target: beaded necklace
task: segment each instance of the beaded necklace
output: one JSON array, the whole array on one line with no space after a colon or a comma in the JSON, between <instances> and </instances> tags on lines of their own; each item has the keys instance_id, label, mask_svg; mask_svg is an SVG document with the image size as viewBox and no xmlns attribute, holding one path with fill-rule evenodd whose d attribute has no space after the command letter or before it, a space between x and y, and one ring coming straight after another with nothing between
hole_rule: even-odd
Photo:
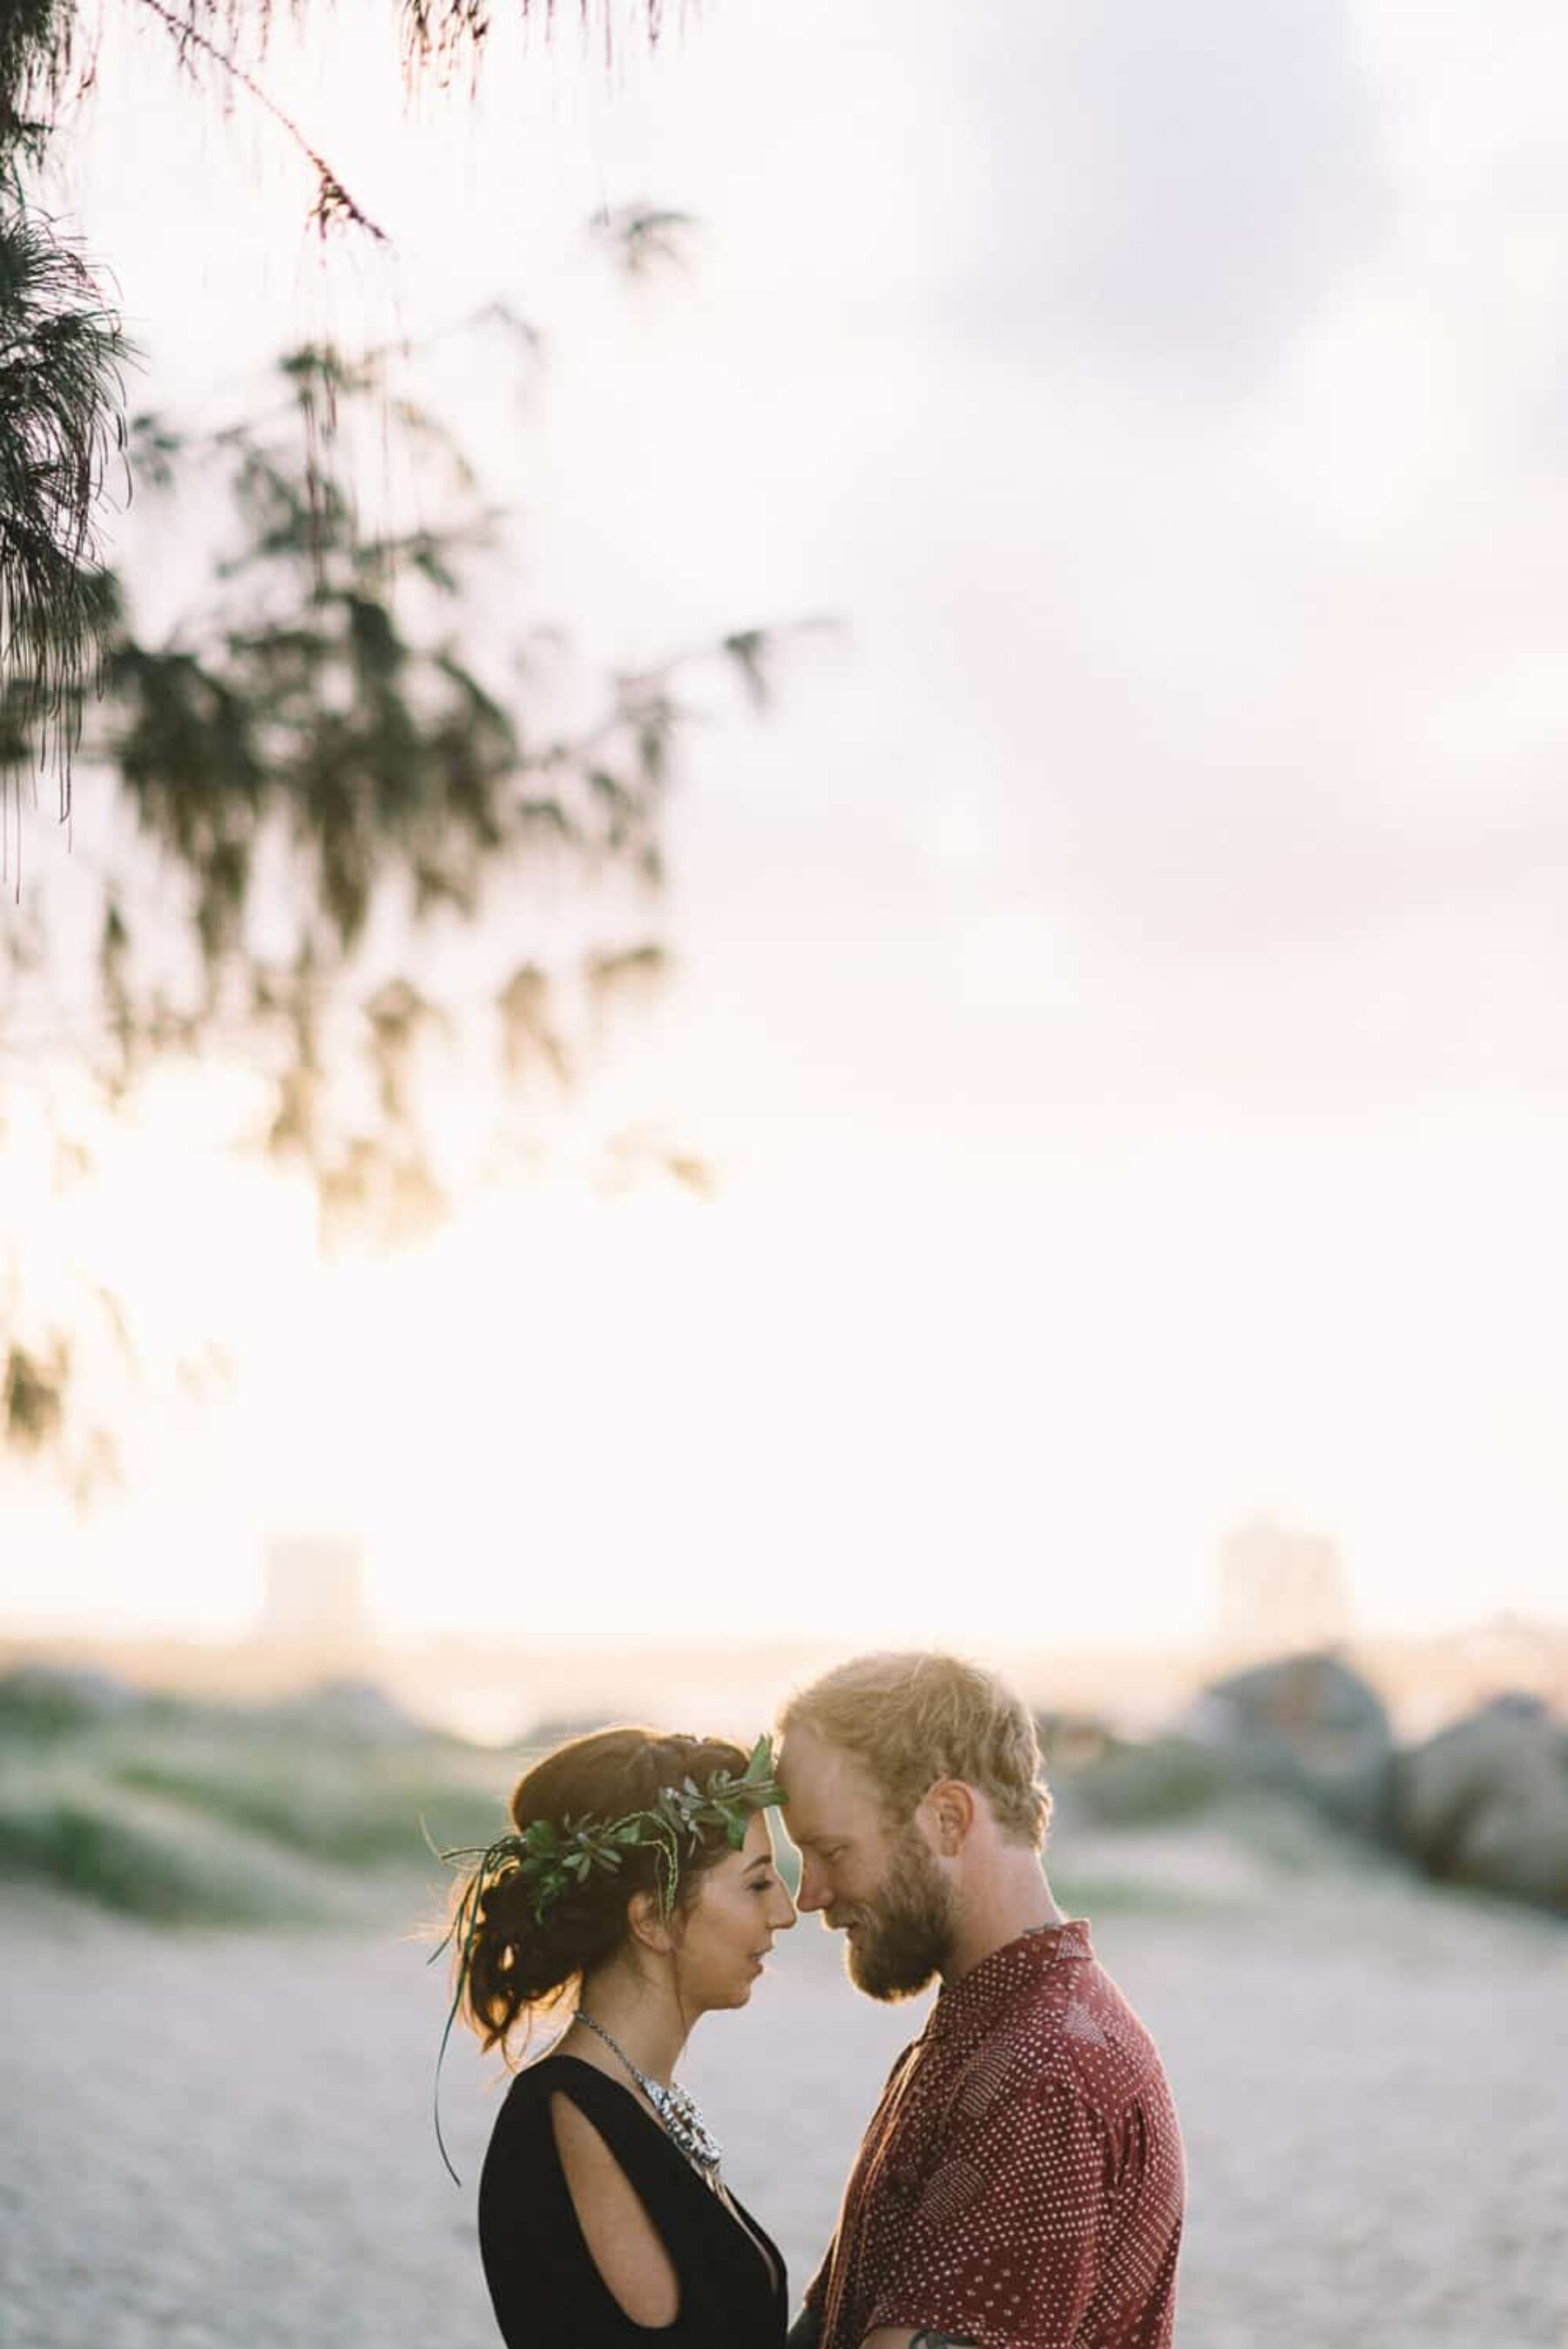
<instances>
[{"instance_id":1,"label":"beaded necklace","mask_svg":"<svg viewBox=\"0 0 1568 2349\"><path fill-rule=\"evenodd\" d=\"M720 2191L722 2148L707 2126L696 2104L687 2092L673 2080L667 2087L644 2073L601 2023L579 2007L573 2017L595 2033L613 2052L638 2085L671 2139L710 2187Z\"/></svg>"}]
</instances>

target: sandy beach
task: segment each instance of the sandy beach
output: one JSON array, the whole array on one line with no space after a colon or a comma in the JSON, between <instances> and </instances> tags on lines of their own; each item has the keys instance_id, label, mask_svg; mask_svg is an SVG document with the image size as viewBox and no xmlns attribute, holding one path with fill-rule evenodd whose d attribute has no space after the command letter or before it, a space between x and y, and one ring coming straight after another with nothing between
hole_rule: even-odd
<instances>
[{"instance_id":1,"label":"sandy beach","mask_svg":"<svg viewBox=\"0 0 1568 2349\"><path fill-rule=\"evenodd\" d=\"M1191 2174L1178 2341L1198 2349L1563 2349L1568 2324L1568 1930L1548 1920L1423 1889L1319 1844L1303 1828L1300 1848L1269 1857L1213 1831L1073 1841L1057 1878L1161 2044L1181 2110ZM0 2074L7 2126L0 2149L4 2282L0 2337L13 2349L487 2349L495 2335L474 2252L473 2193L495 2092L493 2065L455 2039L443 2080L443 2110L462 2189L438 2165L428 2104L442 2000L400 1895L352 1930L167 1932L10 1887L0 1932L6 1999ZM709 2021L693 2042L685 2074L727 2147L731 2178L783 2243L798 2289L830 2231L846 2164L891 2056L919 2024L924 2002L881 2010L851 1992L831 1940L810 1919L785 1940L747 2013Z\"/></svg>"}]
</instances>

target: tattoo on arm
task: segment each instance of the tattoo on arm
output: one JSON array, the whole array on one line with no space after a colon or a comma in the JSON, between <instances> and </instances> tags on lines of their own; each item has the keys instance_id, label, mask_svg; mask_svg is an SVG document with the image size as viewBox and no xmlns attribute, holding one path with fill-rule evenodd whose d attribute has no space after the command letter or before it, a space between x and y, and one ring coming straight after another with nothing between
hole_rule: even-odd
<instances>
[{"instance_id":1,"label":"tattoo on arm","mask_svg":"<svg viewBox=\"0 0 1568 2349\"><path fill-rule=\"evenodd\" d=\"M979 2345L968 2336L955 2336L936 2330L920 2329L911 2333L909 2349L979 2349Z\"/></svg>"}]
</instances>

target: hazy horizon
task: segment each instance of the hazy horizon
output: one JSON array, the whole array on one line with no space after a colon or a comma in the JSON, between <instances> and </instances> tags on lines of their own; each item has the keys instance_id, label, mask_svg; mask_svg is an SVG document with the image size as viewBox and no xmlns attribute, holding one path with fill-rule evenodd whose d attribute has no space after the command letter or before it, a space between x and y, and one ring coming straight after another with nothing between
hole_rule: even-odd
<instances>
[{"instance_id":1,"label":"hazy horizon","mask_svg":"<svg viewBox=\"0 0 1568 2349\"><path fill-rule=\"evenodd\" d=\"M514 1746L529 1730L618 1718L703 1722L747 1742L771 1721L787 1691L854 1651L859 1643L825 1634L775 1640L622 1644L611 1639L567 1649L458 1637L428 1641L370 1637L352 1649L170 1635L125 1638L17 1626L0 1619L0 1672L24 1662L106 1671L148 1691L260 1702L340 1684L377 1688L416 1717L490 1747ZM1421 1736L1493 1695L1526 1692L1568 1713L1568 1622L1495 1617L1442 1634L1406 1641L1352 1637L1328 1644L1377 1688L1401 1734ZM957 1640L946 1644L1002 1671L1039 1712L1101 1719L1125 1733L1148 1736L1172 1724L1201 1689L1230 1671L1301 1651L1299 1643L1229 1645L1218 1637L1187 1645L1042 1649ZM908 1645L891 1628L882 1646Z\"/></svg>"}]
</instances>

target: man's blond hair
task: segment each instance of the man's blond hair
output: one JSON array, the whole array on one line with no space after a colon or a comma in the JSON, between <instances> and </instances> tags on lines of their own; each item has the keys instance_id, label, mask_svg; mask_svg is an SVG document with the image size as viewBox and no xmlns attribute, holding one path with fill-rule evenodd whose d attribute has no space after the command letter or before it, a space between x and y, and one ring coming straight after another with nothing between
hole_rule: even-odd
<instances>
[{"instance_id":1,"label":"man's blond hair","mask_svg":"<svg viewBox=\"0 0 1568 2349\"><path fill-rule=\"evenodd\" d=\"M779 1718L782 1734L804 1724L861 1763L882 1791L891 1818L906 1824L931 1786L945 1777L962 1781L984 1795L1005 1834L1038 1850L1045 1839L1052 1801L1040 1775L1040 1753L1029 1709L995 1673L965 1660L940 1652L880 1652L851 1659L790 1695Z\"/></svg>"}]
</instances>

